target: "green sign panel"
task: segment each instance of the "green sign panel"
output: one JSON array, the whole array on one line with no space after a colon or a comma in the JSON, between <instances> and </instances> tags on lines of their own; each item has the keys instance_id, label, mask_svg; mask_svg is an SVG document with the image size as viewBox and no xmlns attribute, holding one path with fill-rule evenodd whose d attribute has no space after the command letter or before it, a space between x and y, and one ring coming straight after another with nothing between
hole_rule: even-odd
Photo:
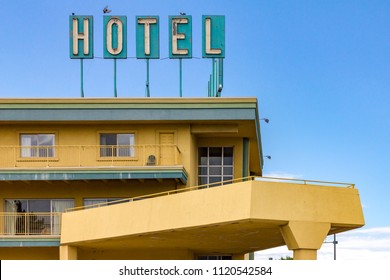
<instances>
[{"instance_id":1,"label":"green sign panel","mask_svg":"<svg viewBox=\"0 0 390 280\"><path fill-rule=\"evenodd\" d=\"M108 58L110 59L114 58L125 59L127 58L127 16L103 16L103 50L104 58Z\"/></svg>"},{"instance_id":2,"label":"green sign panel","mask_svg":"<svg viewBox=\"0 0 390 280\"><path fill-rule=\"evenodd\" d=\"M181 16L169 16L169 58L192 58L192 16L183 15Z\"/></svg>"},{"instance_id":3,"label":"green sign panel","mask_svg":"<svg viewBox=\"0 0 390 280\"><path fill-rule=\"evenodd\" d=\"M71 15L69 19L70 19L69 23L70 27L70 58L75 59L93 59L93 16L75 16Z\"/></svg>"},{"instance_id":4,"label":"green sign panel","mask_svg":"<svg viewBox=\"0 0 390 280\"><path fill-rule=\"evenodd\" d=\"M203 58L225 58L225 16L208 16L202 15L202 36L203 40L202 47L202 54Z\"/></svg>"},{"instance_id":5,"label":"green sign panel","mask_svg":"<svg viewBox=\"0 0 390 280\"><path fill-rule=\"evenodd\" d=\"M159 16L136 16L136 57L140 59L159 59Z\"/></svg>"}]
</instances>

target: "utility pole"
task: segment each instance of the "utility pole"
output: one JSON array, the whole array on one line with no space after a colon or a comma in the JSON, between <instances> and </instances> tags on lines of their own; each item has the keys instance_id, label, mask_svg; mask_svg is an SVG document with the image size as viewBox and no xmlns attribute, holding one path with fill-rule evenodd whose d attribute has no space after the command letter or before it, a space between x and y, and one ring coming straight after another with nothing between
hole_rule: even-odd
<instances>
[{"instance_id":1,"label":"utility pole","mask_svg":"<svg viewBox=\"0 0 390 280\"><path fill-rule=\"evenodd\" d=\"M325 242L323 243L332 243L334 248L334 260L336 260L336 246L338 243L338 241L336 239L336 234L333 234L333 241Z\"/></svg>"}]
</instances>

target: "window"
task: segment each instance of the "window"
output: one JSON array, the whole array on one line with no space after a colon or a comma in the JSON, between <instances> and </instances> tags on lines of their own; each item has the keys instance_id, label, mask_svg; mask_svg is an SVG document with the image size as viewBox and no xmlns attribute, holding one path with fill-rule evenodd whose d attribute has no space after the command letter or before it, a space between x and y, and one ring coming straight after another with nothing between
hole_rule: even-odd
<instances>
[{"instance_id":1,"label":"window","mask_svg":"<svg viewBox=\"0 0 390 280\"><path fill-rule=\"evenodd\" d=\"M100 136L100 157L134 157L135 153L134 152L134 133L113 134L115 133L101 133Z\"/></svg>"},{"instance_id":2,"label":"window","mask_svg":"<svg viewBox=\"0 0 390 280\"><path fill-rule=\"evenodd\" d=\"M232 180L233 178L233 147L200 147L198 151L198 184L202 185L205 184L210 184L223 181Z\"/></svg>"},{"instance_id":3,"label":"window","mask_svg":"<svg viewBox=\"0 0 390 280\"><path fill-rule=\"evenodd\" d=\"M45 235L49 234L52 235L60 235L60 216L57 214L63 212L68 208L74 207L74 199L5 199L5 210L6 214L4 218L4 224L5 234L13 235L17 234L28 235L38 234Z\"/></svg>"},{"instance_id":4,"label":"window","mask_svg":"<svg viewBox=\"0 0 390 280\"><path fill-rule=\"evenodd\" d=\"M25 158L38 157L54 157L55 155L54 145L55 145L55 134L20 134L20 142L22 147L21 152L21 157Z\"/></svg>"}]
</instances>

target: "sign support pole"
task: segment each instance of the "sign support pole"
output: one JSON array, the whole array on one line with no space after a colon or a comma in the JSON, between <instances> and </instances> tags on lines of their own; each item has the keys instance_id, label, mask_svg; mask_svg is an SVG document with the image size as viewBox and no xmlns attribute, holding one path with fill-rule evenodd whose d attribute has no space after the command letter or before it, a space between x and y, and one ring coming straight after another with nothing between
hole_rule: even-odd
<instances>
[{"instance_id":1,"label":"sign support pole","mask_svg":"<svg viewBox=\"0 0 390 280\"><path fill-rule=\"evenodd\" d=\"M182 97L182 58L179 58L179 63L180 79L180 97Z\"/></svg>"},{"instance_id":2,"label":"sign support pole","mask_svg":"<svg viewBox=\"0 0 390 280\"><path fill-rule=\"evenodd\" d=\"M211 87L210 85L211 81L211 75L208 82L208 97L210 97Z\"/></svg>"},{"instance_id":3,"label":"sign support pole","mask_svg":"<svg viewBox=\"0 0 390 280\"><path fill-rule=\"evenodd\" d=\"M149 79L149 70L150 72L149 65L149 58L147 58L146 61L146 84L145 97L150 97Z\"/></svg>"},{"instance_id":4,"label":"sign support pole","mask_svg":"<svg viewBox=\"0 0 390 280\"><path fill-rule=\"evenodd\" d=\"M114 58L114 97L117 97L117 60L118 59Z\"/></svg>"},{"instance_id":5,"label":"sign support pole","mask_svg":"<svg viewBox=\"0 0 390 280\"><path fill-rule=\"evenodd\" d=\"M215 71L215 61L213 57L212 59L212 75L211 90L211 97L215 97L215 86L216 82Z\"/></svg>"},{"instance_id":6,"label":"sign support pole","mask_svg":"<svg viewBox=\"0 0 390 280\"><path fill-rule=\"evenodd\" d=\"M217 92L217 96L220 97L221 97L221 93L223 88L223 58L218 58L218 77Z\"/></svg>"},{"instance_id":7,"label":"sign support pole","mask_svg":"<svg viewBox=\"0 0 390 280\"><path fill-rule=\"evenodd\" d=\"M215 58L214 59L214 71L215 83L214 87L215 87L214 93L214 97L217 97L218 91L218 78L219 80L218 73L218 64L217 60L219 59Z\"/></svg>"},{"instance_id":8,"label":"sign support pole","mask_svg":"<svg viewBox=\"0 0 390 280\"><path fill-rule=\"evenodd\" d=\"M80 79L81 81L81 97L84 97L84 93L83 80L83 60L81 57L80 62L80 67L81 73L80 71L81 75Z\"/></svg>"}]
</instances>

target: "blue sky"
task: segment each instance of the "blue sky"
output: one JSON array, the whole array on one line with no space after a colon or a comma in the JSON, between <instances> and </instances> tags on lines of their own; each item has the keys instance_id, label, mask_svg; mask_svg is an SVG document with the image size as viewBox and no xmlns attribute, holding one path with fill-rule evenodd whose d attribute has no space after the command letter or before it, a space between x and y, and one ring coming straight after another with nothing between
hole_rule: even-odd
<instances>
[{"instance_id":1,"label":"blue sky","mask_svg":"<svg viewBox=\"0 0 390 280\"><path fill-rule=\"evenodd\" d=\"M118 97L144 97L146 62L129 57L135 57L135 15L158 15L160 19L160 60L151 61L150 86L152 97L179 97L179 66L177 60L166 59L168 55L168 16L185 12L193 17L193 59L183 61L183 97L206 97L211 61L201 58L201 15L226 15L226 52L223 97L257 97L261 116L271 120L268 125L262 123L263 153L272 156L271 160L265 160L264 174L318 180L355 183L361 195L367 229L390 227L390 189L389 184L390 166L387 161L390 157L389 141L390 137L390 1L369 0L309 1L248 1L199 0L195 1L91 1L2 1L2 23L0 27L0 98L80 97L80 76L79 61L69 59L69 15L94 15L95 59L84 62L85 97L113 97L113 61L101 59L103 50L102 8L108 4L112 15L126 15L128 19L128 59L118 61Z\"/></svg>"}]
</instances>

